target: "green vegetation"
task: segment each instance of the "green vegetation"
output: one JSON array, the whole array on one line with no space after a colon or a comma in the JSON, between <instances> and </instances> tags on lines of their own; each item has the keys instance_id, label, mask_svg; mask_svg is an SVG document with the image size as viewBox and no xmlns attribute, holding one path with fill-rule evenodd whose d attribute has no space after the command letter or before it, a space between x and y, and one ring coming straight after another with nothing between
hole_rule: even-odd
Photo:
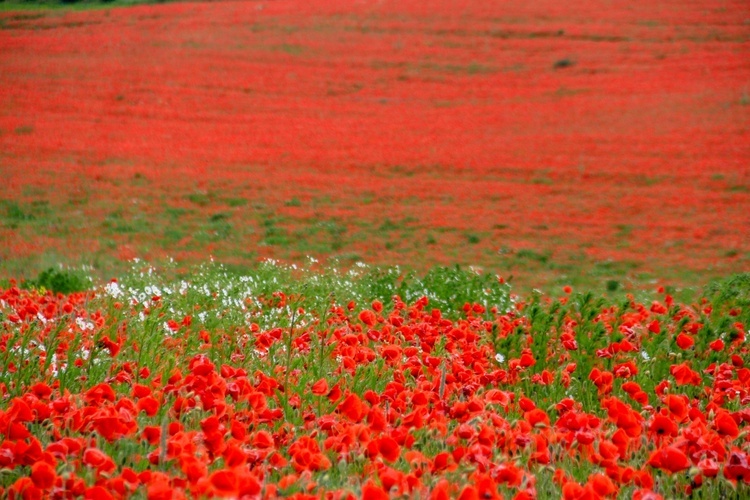
<instances>
[{"instance_id":1,"label":"green vegetation","mask_svg":"<svg viewBox=\"0 0 750 500\"><path fill-rule=\"evenodd\" d=\"M69 8L71 7L79 9L92 8L98 8L110 6L125 6L141 4L146 4L167 3L174 0L0 0L0 10L38 9L53 8Z\"/></svg>"},{"instance_id":2,"label":"green vegetation","mask_svg":"<svg viewBox=\"0 0 750 500\"><path fill-rule=\"evenodd\" d=\"M40 289L49 290L55 293L67 294L84 291L90 288L92 284L92 280L83 270L59 269L50 268L38 274L40 275L34 280L28 280L21 283L21 288L32 289Z\"/></svg>"}]
</instances>

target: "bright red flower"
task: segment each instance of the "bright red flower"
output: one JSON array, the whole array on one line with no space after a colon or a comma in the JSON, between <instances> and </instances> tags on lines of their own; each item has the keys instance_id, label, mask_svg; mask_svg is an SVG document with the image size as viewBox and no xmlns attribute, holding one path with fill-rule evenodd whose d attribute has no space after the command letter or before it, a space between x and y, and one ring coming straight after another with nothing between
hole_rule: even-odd
<instances>
[{"instance_id":1,"label":"bright red flower","mask_svg":"<svg viewBox=\"0 0 750 500\"><path fill-rule=\"evenodd\" d=\"M334 402L341 398L342 392L338 383L331 388L331 389L327 395L327 399L332 402Z\"/></svg>"},{"instance_id":2,"label":"bright red flower","mask_svg":"<svg viewBox=\"0 0 750 500\"><path fill-rule=\"evenodd\" d=\"M390 496L381 488L375 485L372 480L368 480L362 487L362 491L361 500L389 500Z\"/></svg>"},{"instance_id":3,"label":"bright red flower","mask_svg":"<svg viewBox=\"0 0 750 500\"><path fill-rule=\"evenodd\" d=\"M38 399L45 399L49 397L52 393L52 389L45 383L38 383L31 386L30 389Z\"/></svg>"},{"instance_id":4,"label":"bright red flower","mask_svg":"<svg viewBox=\"0 0 750 500\"><path fill-rule=\"evenodd\" d=\"M594 474L589 477L587 485L598 495L604 497L616 495L619 490L608 476L598 473L600 474Z\"/></svg>"},{"instance_id":5,"label":"bright red flower","mask_svg":"<svg viewBox=\"0 0 750 500\"><path fill-rule=\"evenodd\" d=\"M676 437L678 433L678 426L672 419L664 415L658 414L653 419L649 427L650 435L659 437L666 436Z\"/></svg>"},{"instance_id":6,"label":"bright red flower","mask_svg":"<svg viewBox=\"0 0 750 500\"><path fill-rule=\"evenodd\" d=\"M468 485L464 487L459 495L457 500L480 500L478 489L472 485Z\"/></svg>"},{"instance_id":7,"label":"bright red flower","mask_svg":"<svg viewBox=\"0 0 750 500\"><path fill-rule=\"evenodd\" d=\"M517 487L521 485L523 478L523 471L517 467L511 462L507 462L500 465L492 472L493 476L498 483L502 484L504 483L512 487Z\"/></svg>"},{"instance_id":8,"label":"bright red flower","mask_svg":"<svg viewBox=\"0 0 750 500\"><path fill-rule=\"evenodd\" d=\"M374 326L376 324L377 320L376 316L374 312L370 310L364 310L359 314L359 318L361 322L370 327Z\"/></svg>"},{"instance_id":9,"label":"bright red flower","mask_svg":"<svg viewBox=\"0 0 750 500\"><path fill-rule=\"evenodd\" d=\"M379 453L388 461L393 462L399 458L401 451L400 447L397 441L389 436L383 436L377 439L377 444Z\"/></svg>"},{"instance_id":10,"label":"bright red flower","mask_svg":"<svg viewBox=\"0 0 750 500\"><path fill-rule=\"evenodd\" d=\"M104 487L100 485L96 485L86 489L85 500L114 500L115 497ZM149 488L148 500L161 500L161 498L154 495Z\"/></svg>"},{"instance_id":11,"label":"bright red flower","mask_svg":"<svg viewBox=\"0 0 750 500\"><path fill-rule=\"evenodd\" d=\"M669 394L665 397L663 401L672 416L679 422L683 422L688 416L688 402L685 396Z\"/></svg>"},{"instance_id":12,"label":"bright red flower","mask_svg":"<svg viewBox=\"0 0 750 500\"><path fill-rule=\"evenodd\" d=\"M263 449L274 447L274 440L272 436L268 431L264 430L259 430L254 436L252 440L253 446Z\"/></svg>"},{"instance_id":13,"label":"bright red flower","mask_svg":"<svg viewBox=\"0 0 750 500\"><path fill-rule=\"evenodd\" d=\"M379 468L378 474L383 490L390 493L398 495L402 494L405 488L407 488L406 477L404 473L387 466L383 466L382 468Z\"/></svg>"},{"instance_id":14,"label":"bright red flower","mask_svg":"<svg viewBox=\"0 0 750 500\"><path fill-rule=\"evenodd\" d=\"M24 422L31 422L34 418L33 414L27 403L23 400L19 398L14 398L11 402L10 407L6 413L8 418L15 423Z\"/></svg>"},{"instance_id":15,"label":"bright red flower","mask_svg":"<svg viewBox=\"0 0 750 500\"><path fill-rule=\"evenodd\" d=\"M726 410L720 410L717 414L714 420L713 425L719 435L735 439L739 434L739 428L734 418Z\"/></svg>"},{"instance_id":16,"label":"bright red flower","mask_svg":"<svg viewBox=\"0 0 750 500\"><path fill-rule=\"evenodd\" d=\"M549 416L542 410L538 408L535 408L530 411L525 412L524 417L526 421L528 421L531 426L543 425L544 427L549 426L550 422Z\"/></svg>"},{"instance_id":17,"label":"bright red flower","mask_svg":"<svg viewBox=\"0 0 750 500\"><path fill-rule=\"evenodd\" d=\"M108 401L115 402L115 393L112 387L107 384L102 383L93 387L86 392L85 398L88 404L99 404L103 401Z\"/></svg>"},{"instance_id":18,"label":"bright red flower","mask_svg":"<svg viewBox=\"0 0 750 500\"><path fill-rule=\"evenodd\" d=\"M160 405L158 401L153 397L149 395L138 400L136 406L139 411L143 411L149 416L155 416L159 409Z\"/></svg>"},{"instance_id":19,"label":"bright red flower","mask_svg":"<svg viewBox=\"0 0 750 500\"><path fill-rule=\"evenodd\" d=\"M649 465L673 473L679 472L687 469L692 465L686 454L681 450L673 446L668 446L663 448L659 449L652 453L647 463Z\"/></svg>"},{"instance_id":20,"label":"bright red flower","mask_svg":"<svg viewBox=\"0 0 750 500\"><path fill-rule=\"evenodd\" d=\"M719 471L719 463L713 459L707 458L700 461L697 465L700 469L702 474L706 477L712 478L717 476Z\"/></svg>"},{"instance_id":21,"label":"bright red flower","mask_svg":"<svg viewBox=\"0 0 750 500\"><path fill-rule=\"evenodd\" d=\"M684 350L692 347L695 343L694 339L690 336L683 333L681 333L676 337L676 342L679 347Z\"/></svg>"},{"instance_id":22,"label":"bright red flower","mask_svg":"<svg viewBox=\"0 0 750 500\"><path fill-rule=\"evenodd\" d=\"M315 382L311 388L311 392L316 395L324 395L329 392L329 388L327 379L322 378Z\"/></svg>"},{"instance_id":23,"label":"bright red flower","mask_svg":"<svg viewBox=\"0 0 750 500\"><path fill-rule=\"evenodd\" d=\"M581 485L574 481L567 481L562 487L562 496L564 500L578 500L586 498L588 499L587 492Z\"/></svg>"},{"instance_id":24,"label":"bright red flower","mask_svg":"<svg viewBox=\"0 0 750 500\"><path fill-rule=\"evenodd\" d=\"M742 481L746 483L750 483L750 467L748 463L748 458L746 454L738 450L734 450L730 455L724 468L724 476L731 481Z\"/></svg>"},{"instance_id":25,"label":"bright red flower","mask_svg":"<svg viewBox=\"0 0 750 500\"><path fill-rule=\"evenodd\" d=\"M191 373L197 376L204 376L210 373L215 371L215 365L209 360L207 356L201 354L196 356L189 362L189 369Z\"/></svg>"},{"instance_id":26,"label":"bright red flower","mask_svg":"<svg viewBox=\"0 0 750 500\"><path fill-rule=\"evenodd\" d=\"M701 384L702 380L701 376L690 368L686 362L678 365L672 365L670 368L670 372L675 379L678 386L687 385L694 385L698 386Z\"/></svg>"},{"instance_id":27,"label":"bright red flower","mask_svg":"<svg viewBox=\"0 0 750 500\"><path fill-rule=\"evenodd\" d=\"M216 491L216 493L222 496L236 496L239 489L239 483L237 475L235 471L230 469L222 469L211 474L209 478L211 484Z\"/></svg>"},{"instance_id":28,"label":"bright red flower","mask_svg":"<svg viewBox=\"0 0 750 500\"><path fill-rule=\"evenodd\" d=\"M365 406L357 395L351 392L337 407L337 410L341 413L345 415L351 420L358 423L365 416L366 410Z\"/></svg>"},{"instance_id":29,"label":"bright red flower","mask_svg":"<svg viewBox=\"0 0 750 500\"><path fill-rule=\"evenodd\" d=\"M161 434L161 427L153 426L148 426L143 428L142 434L143 438L148 442L153 445L157 444L160 440Z\"/></svg>"},{"instance_id":30,"label":"bright red flower","mask_svg":"<svg viewBox=\"0 0 750 500\"><path fill-rule=\"evenodd\" d=\"M533 366L536 364L536 361L531 353L527 352L523 352L521 356L520 361L520 366L525 368Z\"/></svg>"},{"instance_id":31,"label":"bright red flower","mask_svg":"<svg viewBox=\"0 0 750 500\"><path fill-rule=\"evenodd\" d=\"M721 339L716 339L709 344L709 347L714 351L719 352L723 350L725 345L723 340Z\"/></svg>"},{"instance_id":32,"label":"bright red flower","mask_svg":"<svg viewBox=\"0 0 750 500\"><path fill-rule=\"evenodd\" d=\"M86 465L95 469L100 473L104 472L105 473L114 471L116 467L114 462L107 454L96 448L87 448L83 455L83 463Z\"/></svg>"},{"instance_id":33,"label":"bright red flower","mask_svg":"<svg viewBox=\"0 0 750 500\"><path fill-rule=\"evenodd\" d=\"M57 475L55 468L51 465L49 463L40 461L32 465L31 470L31 474L30 476L35 486L41 489L48 489L53 486Z\"/></svg>"},{"instance_id":34,"label":"bright red flower","mask_svg":"<svg viewBox=\"0 0 750 500\"><path fill-rule=\"evenodd\" d=\"M429 500L450 500L451 484L446 479L441 479L434 488L431 489Z\"/></svg>"}]
</instances>

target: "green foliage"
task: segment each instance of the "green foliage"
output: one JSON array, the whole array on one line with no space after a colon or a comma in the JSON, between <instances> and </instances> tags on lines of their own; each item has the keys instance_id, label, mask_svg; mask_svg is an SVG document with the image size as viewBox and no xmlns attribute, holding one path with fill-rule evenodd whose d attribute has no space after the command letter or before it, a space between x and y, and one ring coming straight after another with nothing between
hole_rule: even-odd
<instances>
[{"instance_id":1,"label":"green foliage","mask_svg":"<svg viewBox=\"0 0 750 500\"><path fill-rule=\"evenodd\" d=\"M740 274L736 274L724 279L711 282L705 289L705 297L713 299L714 303L721 303L734 306L745 307L750 306L750 273L744 273Z\"/></svg>"},{"instance_id":2,"label":"green foliage","mask_svg":"<svg viewBox=\"0 0 750 500\"><path fill-rule=\"evenodd\" d=\"M34 288L50 290L55 293L60 293L67 294L85 291L91 287L91 280L83 271L65 270L57 270L53 268L50 268L40 273L36 279L23 282L22 285L25 288Z\"/></svg>"},{"instance_id":3,"label":"green foliage","mask_svg":"<svg viewBox=\"0 0 750 500\"><path fill-rule=\"evenodd\" d=\"M618 290L619 287L620 289L620 282L616 280L607 280L606 283L606 290L612 292Z\"/></svg>"},{"instance_id":4,"label":"green foliage","mask_svg":"<svg viewBox=\"0 0 750 500\"><path fill-rule=\"evenodd\" d=\"M72 6L80 7L108 5L130 5L145 4L166 3L171 0L0 0L0 3L10 6L29 7L45 7Z\"/></svg>"},{"instance_id":5,"label":"green foliage","mask_svg":"<svg viewBox=\"0 0 750 500\"><path fill-rule=\"evenodd\" d=\"M549 255L539 253L529 249L520 249L516 254L517 259L526 259L540 262L541 263L546 263L549 259Z\"/></svg>"},{"instance_id":6,"label":"green foliage","mask_svg":"<svg viewBox=\"0 0 750 500\"><path fill-rule=\"evenodd\" d=\"M466 303L472 304L479 303L487 309L496 306L500 310L505 310L510 304L509 295L510 287L506 284L500 284L496 276L489 274L478 273L456 267L434 267L422 278L412 276L405 280L403 287L406 300L414 300L424 295L430 300L429 306L437 308L449 314L460 311Z\"/></svg>"}]
</instances>

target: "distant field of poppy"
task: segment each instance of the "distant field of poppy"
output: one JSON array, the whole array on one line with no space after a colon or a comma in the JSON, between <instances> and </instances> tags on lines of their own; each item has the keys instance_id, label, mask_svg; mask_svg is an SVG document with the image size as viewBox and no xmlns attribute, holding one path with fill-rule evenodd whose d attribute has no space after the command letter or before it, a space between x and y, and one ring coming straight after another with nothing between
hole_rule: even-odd
<instances>
[{"instance_id":1,"label":"distant field of poppy","mask_svg":"<svg viewBox=\"0 0 750 500\"><path fill-rule=\"evenodd\" d=\"M686 285L750 268L750 177L750 13L745 2L629 2L605 7L589 1L523 3L464 1L305 2L286 0L269 2L193 2L76 12L55 10L0 13L0 172L5 188L0 195L0 272L3 277L28 278L60 261L94 266L105 279L127 268L129 258L202 262L210 255L226 263L246 265L267 257L298 263L306 256L335 257L343 263L405 264L424 270L434 265L473 265L514 278L526 290L550 283L616 287L657 279Z\"/></svg>"},{"instance_id":2,"label":"distant field of poppy","mask_svg":"<svg viewBox=\"0 0 750 500\"><path fill-rule=\"evenodd\" d=\"M525 2L449 0L252 0L180 3L72 10L0 2L0 402L0 498L19 499L355 499L705 499L750 497L750 177L750 8L746 1Z\"/></svg>"}]
</instances>

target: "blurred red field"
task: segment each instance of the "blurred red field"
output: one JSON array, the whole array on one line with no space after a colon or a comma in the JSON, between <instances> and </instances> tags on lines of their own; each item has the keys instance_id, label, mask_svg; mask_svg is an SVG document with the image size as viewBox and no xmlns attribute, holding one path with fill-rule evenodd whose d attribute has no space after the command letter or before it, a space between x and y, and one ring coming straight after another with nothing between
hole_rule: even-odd
<instances>
[{"instance_id":1,"label":"blurred red field","mask_svg":"<svg viewBox=\"0 0 750 500\"><path fill-rule=\"evenodd\" d=\"M583 271L603 278L709 276L750 269L750 12L747 2L532 2L419 2L278 1L174 4L82 12L0 12L0 175L4 182L0 254L2 275L23 275L59 259L108 267L132 256L204 260L209 253L227 262L246 263L265 256L297 261L308 255L381 263L407 263L421 270L435 263L477 265L505 274L533 274L535 283L557 276L570 283Z\"/></svg>"}]
</instances>

